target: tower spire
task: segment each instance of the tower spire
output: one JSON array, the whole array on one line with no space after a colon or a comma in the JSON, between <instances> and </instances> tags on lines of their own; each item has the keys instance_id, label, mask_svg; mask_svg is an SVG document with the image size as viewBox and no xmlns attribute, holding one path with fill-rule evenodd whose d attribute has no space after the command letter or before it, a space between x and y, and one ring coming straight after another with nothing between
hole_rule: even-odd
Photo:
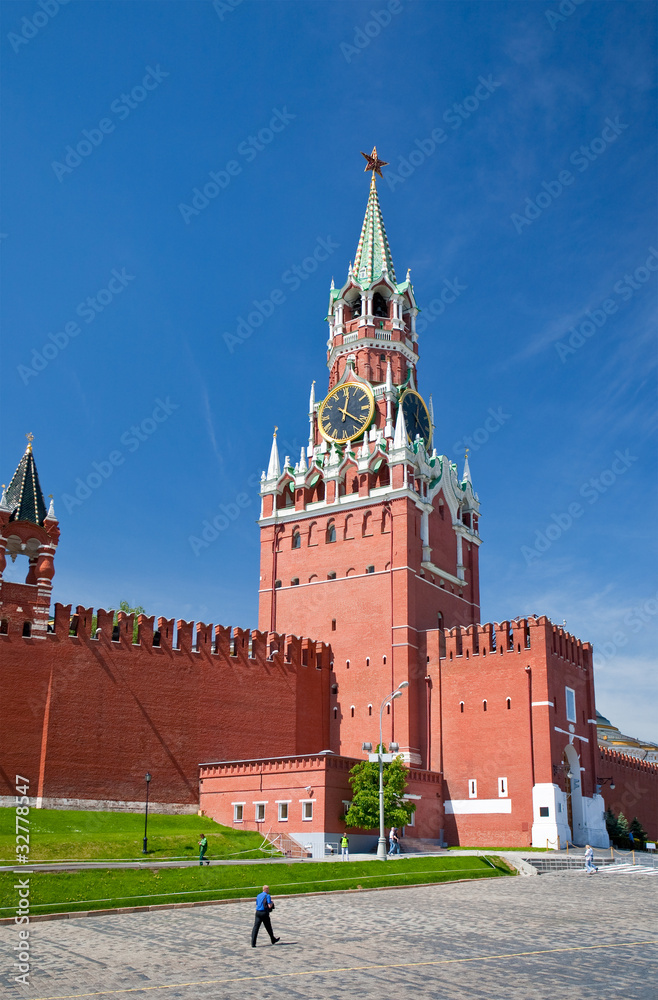
<instances>
[{"instance_id":1,"label":"tower spire","mask_svg":"<svg viewBox=\"0 0 658 1000\"><path fill-rule=\"evenodd\" d=\"M42 526L47 515L47 511L43 494L41 488L32 450L33 436L30 432L27 436L28 442L26 450L14 474L5 494L6 504L12 512L9 520L16 521L26 521Z\"/></svg>"},{"instance_id":2,"label":"tower spire","mask_svg":"<svg viewBox=\"0 0 658 1000\"><path fill-rule=\"evenodd\" d=\"M472 484L469 462L468 455L469 449L467 448L465 452L464 464L464 468L462 478L462 483L468 482Z\"/></svg>"},{"instance_id":3,"label":"tower spire","mask_svg":"<svg viewBox=\"0 0 658 1000\"><path fill-rule=\"evenodd\" d=\"M267 480L276 479L280 478L280 462L277 443L277 433L278 427L275 426L267 474Z\"/></svg>"},{"instance_id":4,"label":"tower spire","mask_svg":"<svg viewBox=\"0 0 658 1000\"><path fill-rule=\"evenodd\" d=\"M371 155L362 154L368 162L365 169L372 172L368 201L352 272L361 284L367 286L372 284L376 279L386 273L394 283L396 280L395 271L381 211L376 185L376 173L381 176L381 167L386 165L385 161L378 160L376 146Z\"/></svg>"}]
</instances>

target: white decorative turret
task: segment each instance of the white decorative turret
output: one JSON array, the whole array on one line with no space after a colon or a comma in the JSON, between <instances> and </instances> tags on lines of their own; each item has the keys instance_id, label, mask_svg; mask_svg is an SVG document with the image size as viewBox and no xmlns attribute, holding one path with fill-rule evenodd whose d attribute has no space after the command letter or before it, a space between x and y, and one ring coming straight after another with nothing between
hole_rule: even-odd
<instances>
[{"instance_id":1,"label":"white decorative turret","mask_svg":"<svg viewBox=\"0 0 658 1000\"><path fill-rule=\"evenodd\" d=\"M315 379L311 385L309 401L309 440L307 452L308 457L312 459L315 439Z\"/></svg>"},{"instance_id":2,"label":"white decorative turret","mask_svg":"<svg viewBox=\"0 0 658 1000\"><path fill-rule=\"evenodd\" d=\"M463 483L467 482L472 484L469 462L468 455L468 449L466 449L464 464L464 468L461 482Z\"/></svg>"},{"instance_id":3,"label":"white decorative turret","mask_svg":"<svg viewBox=\"0 0 658 1000\"><path fill-rule=\"evenodd\" d=\"M393 450L398 451L407 448L407 433L403 410L402 406L399 405L396 423L393 444Z\"/></svg>"},{"instance_id":4,"label":"white decorative turret","mask_svg":"<svg viewBox=\"0 0 658 1000\"><path fill-rule=\"evenodd\" d=\"M267 473L267 480L278 480L281 473L279 456L277 442L277 431L279 429L275 427L268 468Z\"/></svg>"},{"instance_id":5,"label":"white decorative turret","mask_svg":"<svg viewBox=\"0 0 658 1000\"><path fill-rule=\"evenodd\" d=\"M54 500L51 494L49 508L47 513L46 520L57 521L54 506Z\"/></svg>"}]
</instances>

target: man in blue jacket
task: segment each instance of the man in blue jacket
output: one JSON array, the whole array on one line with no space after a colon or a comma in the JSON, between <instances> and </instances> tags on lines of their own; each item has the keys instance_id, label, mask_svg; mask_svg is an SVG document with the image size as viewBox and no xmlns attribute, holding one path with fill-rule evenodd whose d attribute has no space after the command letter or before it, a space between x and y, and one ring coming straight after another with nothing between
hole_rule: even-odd
<instances>
[{"instance_id":1,"label":"man in blue jacket","mask_svg":"<svg viewBox=\"0 0 658 1000\"><path fill-rule=\"evenodd\" d=\"M252 930L251 943L252 948L255 948L258 934L261 924L264 926L270 937L271 943L275 944L281 939L274 936L271 925L270 918L270 912L275 908L270 895L268 886L264 884L263 891L256 897L256 908L254 925Z\"/></svg>"}]
</instances>

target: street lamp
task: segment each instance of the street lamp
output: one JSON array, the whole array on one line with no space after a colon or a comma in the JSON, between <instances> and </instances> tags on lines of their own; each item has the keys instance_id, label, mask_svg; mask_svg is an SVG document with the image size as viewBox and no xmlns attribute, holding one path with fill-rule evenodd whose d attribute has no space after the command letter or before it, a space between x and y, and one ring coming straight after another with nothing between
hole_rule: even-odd
<instances>
[{"instance_id":1,"label":"street lamp","mask_svg":"<svg viewBox=\"0 0 658 1000\"><path fill-rule=\"evenodd\" d=\"M149 790L151 778L151 775L148 771L145 776L146 784L146 794L145 817L145 824L142 853L147 855L147 833L148 811Z\"/></svg>"},{"instance_id":2,"label":"street lamp","mask_svg":"<svg viewBox=\"0 0 658 1000\"><path fill-rule=\"evenodd\" d=\"M394 692L383 700L380 710L380 737L378 749L379 777L379 806L380 832L378 844L377 855L378 859L383 860L387 859L384 819L384 803L383 770L384 757L383 752L383 735L382 731L383 723L383 711L386 704L402 696L402 690L409 686L408 681L403 681L398 686ZM399 748L397 744L391 744L391 750L395 747L397 752ZM391 757L390 753L387 757Z\"/></svg>"}]
</instances>

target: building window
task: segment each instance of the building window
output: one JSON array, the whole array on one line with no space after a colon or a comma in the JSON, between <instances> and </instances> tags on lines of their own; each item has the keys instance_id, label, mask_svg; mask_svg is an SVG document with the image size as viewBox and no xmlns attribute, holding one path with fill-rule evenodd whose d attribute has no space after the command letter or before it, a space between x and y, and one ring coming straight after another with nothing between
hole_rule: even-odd
<instances>
[{"instance_id":1,"label":"building window","mask_svg":"<svg viewBox=\"0 0 658 1000\"><path fill-rule=\"evenodd\" d=\"M276 580L275 583L275 589L277 589L281 588L282 584L281 580Z\"/></svg>"},{"instance_id":2,"label":"building window","mask_svg":"<svg viewBox=\"0 0 658 1000\"><path fill-rule=\"evenodd\" d=\"M576 704L575 691L567 686L565 689L566 711L567 720L574 723L577 721L576 712Z\"/></svg>"},{"instance_id":3,"label":"building window","mask_svg":"<svg viewBox=\"0 0 658 1000\"><path fill-rule=\"evenodd\" d=\"M266 803L255 803L255 818L256 822L264 822L265 818L265 807Z\"/></svg>"},{"instance_id":4,"label":"building window","mask_svg":"<svg viewBox=\"0 0 658 1000\"><path fill-rule=\"evenodd\" d=\"M469 793L469 798L477 798L477 779L470 779L468 783Z\"/></svg>"},{"instance_id":5,"label":"building window","mask_svg":"<svg viewBox=\"0 0 658 1000\"><path fill-rule=\"evenodd\" d=\"M350 710L350 714L352 718L355 716L355 707L353 706L351 706Z\"/></svg>"},{"instance_id":6,"label":"building window","mask_svg":"<svg viewBox=\"0 0 658 1000\"><path fill-rule=\"evenodd\" d=\"M365 570L366 574L370 574L375 572L375 568L374 565L369 565L371 566L367 566Z\"/></svg>"},{"instance_id":7,"label":"building window","mask_svg":"<svg viewBox=\"0 0 658 1000\"><path fill-rule=\"evenodd\" d=\"M415 810L410 816L406 824L405 823L406 826L411 828L415 826Z\"/></svg>"},{"instance_id":8,"label":"building window","mask_svg":"<svg viewBox=\"0 0 658 1000\"><path fill-rule=\"evenodd\" d=\"M330 580L335 580L336 578L336 571L332 571L327 574L327 579Z\"/></svg>"},{"instance_id":9,"label":"building window","mask_svg":"<svg viewBox=\"0 0 658 1000\"><path fill-rule=\"evenodd\" d=\"M541 806L539 809L539 814L541 818L545 818L549 817L549 807L545 806Z\"/></svg>"},{"instance_id":10,"label":"building window","mask_svg":"<svg viewBox=\"0 0 658 1000\"><path fill-rule=\"evenodd\" d=\"M508 793L507 782L507 777L498 777L498 797L507 797Z\"/></svg>"},{"instance_id":11,"label":"building window","mask_svg":"<svg viewBox=\"0 0 658 1000\"><path fill-rule=\"evenodd\" d=\"M301 534L299 530L295 529L292 534L292 548L294 549L301 548Z\"/></svg>"},{"instance_id":12,"label":"building window","mask_svg":"<svg viewBox=\"0 0 658 1000\"><path fill-rule=\"evenodd\" d=\"M331 630L334 631L336 630L336 619L332 619L331 626Z\"/></svg>"},{"instance_id":13,"label":"building window","mask_svg":"<svg viewBox=\"0 0 658 1000\"><path fill-rule=\"evenodd\" d=\"M8 620L3 618L0 622L0 634L4 634L4 635L8 634Z\"/></svg>"},{"instance_id":14,"label":"building window","mask_svg":"<svg viewBox=\"0 0 658 1000\"><path fill-rule=\"evenodd\" d=\"M349 669L350 667L350 659L346 660L346 669Z\"/></svg>"},{"instance_id":15,"label":"building window","mask_svg":"<svg viewBox=\"0 0 658 1000\"><path fill-rule=\"evenodd\" d=\"M303 801L302 804L302 821L312 821L313 817L313 801Z\"/></svg>"},{"instance_id":16,"label":"building window","mask_svg":"<svg viewBox=\"0 0 658 1000\"><path fill-rule=\"evenodd\" d=\"M371 716L372 716L372 704L368 705L368 715Z\"/></svg>"},{"instance_id":17,"label":"building window","mask_svg":"<svg viewBox=\"0 0 658 1000\"><path fill-rule=\"evenodd\" d=\"M280 822L284 822L288 820L288 808L289 804L286 800L286 802L278 802L278 819Z\"/></svg>"},{"instance_id":18,"label":"building window","mask_svg":"<svg viewBox=\"0 0 658 1000\"><path fill-rule=\"evenodd\" d=\"M242 823L244 818L244 803L234 803L234 823Z\"/></svg>"},{"instance_id":19,"label":"building window","mask_svg":"<svg viewBox=\"0 0 658 1000\"><path fill-rule=\"evenodd\" d=\"M23 623L22 636L25 637L31 637L31 622L26 621Z\"/></svg>"},{"instance_id":20,"label":"building window","mask_svg":"<svg viewBox=\"0 0 658 1000\"><path fill-rule=\"evenodd\" d=\"M366 667L370 666L370 658L368 657L366 657Z\"/></svg>"},{"instance_id":21,"label":"building window","mask_svg":"<svg viewBox=\"0 0 658 1000\"><path fill-rule=\"evenodd\" d=\"M487 701L485 700L483 700L483 711L486 712L487 710Z\"/></svg>"},{"instance_id":22,"label":"building window","mask_svg":"<svg viewBox=\"0 0 658 1000\"><path fill-rule=\"evenodd\" d=\"M460 711L463 715L464 712L464 701L460 702Z\"/></svg>"},{"instance_id":23,"label":"building window","mask_svg":"<svg viewBox=\"0 0 658 1000\"><path fill-rule=\"evenodd\" d=\"M299 578L293 578L291 581L291 586L298 586L299 584Z\"/></svg>"},{"instance_id":24,"label":"building window","mask_svg":"<svg viewBox=\"0 0 658 1000\"><path fill-rule=\"evenodd\" d=\"M387 659L386 655L383 655L382 659L383 665L386 665L387 661Z\"/></svg>"},{"instance_id":25,"label":"building window","mask_svg":"<svg viewBox=\"0 0 658 1000\"><path fill-rule=\"evenodd\" d=\"M337 707L334 707L333 711L333 715L334 719L337 719L337 714L338 710Z\"/></svg>"},{"instance_id":26,"label":"building window","mask_svg":"<svg viewBox=\"0 0 658 1000\"><path fill-rule=\"evenodd\" d=\"M510 710L511 708L511 699L507 697L506 702L507 710Z\"/></svg>"},{"instance_id":27,"label":"building window","mask_svg":"<svg viewBox=\"0 0 658 1000\"><path fill-rule=\"evenodd\" d=\"M336 532L335 523L332 521L330 521L327 526L326 533L326 543L332 543L336 541Z\"/></svg>"},{"instance_id":28,"label":"building window","mask_svg":"<svg viewBox=\"0 0 658 1000\"><path fill-rule=\"evenodd\" d=\"M390 715L391 710L391 706L389 702L386 707L387 707L387 715Z\"/></svg>"}]
</instances>

